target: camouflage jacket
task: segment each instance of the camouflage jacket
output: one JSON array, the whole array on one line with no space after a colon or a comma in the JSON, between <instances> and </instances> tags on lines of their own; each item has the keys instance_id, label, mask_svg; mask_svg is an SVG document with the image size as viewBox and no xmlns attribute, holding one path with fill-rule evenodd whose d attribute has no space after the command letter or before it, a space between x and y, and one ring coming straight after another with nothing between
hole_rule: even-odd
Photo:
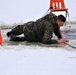
<instances>
[{"instance_id":1,"label":"camouflage jacket","mask_svg":"<svg viewBox=\"0 0 76 75\"><path fill-rule=\"evenodd\" d=\"M56 23L57 16L55 14L51 13L48 14L34 22L33 21L25 23L23 26L25 26L23 28L23 32L25 36L26 40L26 41L35 42L41 42L45 44L54 44L59 42L56 40L52 40L53 33L54 31L55 35L59 38L58 39L62 38L61 33L60 35L60 30L57 24Z\"/></svg>"}]
</instances>

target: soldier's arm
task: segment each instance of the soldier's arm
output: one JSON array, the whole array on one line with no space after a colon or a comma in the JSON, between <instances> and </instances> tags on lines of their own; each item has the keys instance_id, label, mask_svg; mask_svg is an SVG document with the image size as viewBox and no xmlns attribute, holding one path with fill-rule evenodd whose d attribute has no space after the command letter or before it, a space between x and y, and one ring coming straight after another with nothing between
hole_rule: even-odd
<instances>
[{"instance_id":1,"label":"soldier's arm","mask_svg":"<svg viewBox=\"0 0 76 75\"><path fill-rule=\"evenodd\" d=\"M63 38L62 37L61 33L60 28L56 28L54 31L55 34L58 38L59 39Z\"/></svg>"},{"instance_id":2,"label":"soldier's arm","mask_svg":"<svg viewBox=\"0 0 76 75\"><path fill-rule=\"evenodd\" d=\"M59 42L56 40L52 40L53 31L54 30L50 27L46 29L44 33L43 40L42 42L45 44L57 44Z\"/></svg>"}]
</instances>

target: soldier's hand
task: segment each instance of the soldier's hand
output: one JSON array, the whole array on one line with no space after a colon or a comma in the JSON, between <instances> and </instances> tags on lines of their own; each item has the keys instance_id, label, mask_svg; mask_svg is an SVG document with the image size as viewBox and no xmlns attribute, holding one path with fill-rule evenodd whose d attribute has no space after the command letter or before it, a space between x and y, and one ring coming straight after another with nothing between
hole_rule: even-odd
<instances>
[{"instance_id":1,"label":"soldier's hand","mask_svg":"<svg viewBox=\"0 0 76 75\"><path fill-rule=\"evenodd\" d=\"M69 40L62 38L57 41L60 43L64 43L69 42Z\"/></svg>"}]
</instances>

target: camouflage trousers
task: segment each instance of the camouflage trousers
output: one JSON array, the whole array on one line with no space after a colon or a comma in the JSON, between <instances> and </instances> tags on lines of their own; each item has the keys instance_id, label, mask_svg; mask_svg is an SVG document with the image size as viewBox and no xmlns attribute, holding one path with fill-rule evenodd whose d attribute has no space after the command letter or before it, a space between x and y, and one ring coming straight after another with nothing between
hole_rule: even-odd
<instances>
[{"instance_id":1,"label":"camouflage trousers","mask_svg":"<svg viewBox=\"0 0 76 75\"><path fill-rule=\"evenodd\" d=\"M33 30L33 23L35 22L32 21L30 22L28 22L22 25L19 25L14 28L9 32L7 34L8 38L10 35L13 35L15 36L13 40L11 41L26 41L35 42L36 41L35 36L35 34ZM22 35L20 34L24 34L24 37L19 37L16 35ZM14 36L10 37L12 38Z\"/></svg>"}]
</instances>

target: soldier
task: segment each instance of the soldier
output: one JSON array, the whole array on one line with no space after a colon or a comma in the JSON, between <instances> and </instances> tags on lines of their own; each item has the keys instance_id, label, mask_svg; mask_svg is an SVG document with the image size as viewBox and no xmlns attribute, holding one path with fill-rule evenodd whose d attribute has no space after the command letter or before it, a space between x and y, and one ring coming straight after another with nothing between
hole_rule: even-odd
<instances>
[{"instance_id":1,"label":"soldier","mask_svg":"<svg viewBox=\"0 0 76 75\"><path fill-rule=\"evenodd\" d=\"M31 21L26 23L22 25L19 25L13 29L9 32L7 34L8 37L10 37L10 40L13 41L22 41L37 42L41 42L45 44L53 44L62 43L69 42L69 40L64 39L61 34L60 29L61 26L63 26L66 20L66 19L63 15L59 15L57 16L54 14L50 12L50 13L39 19L34 22L35 21ZM52 39L53 35L53 31L58 38L58 40L54 40ZM20 34L24 34L24 37L20 37L16 35L22 35Z\"/></svg>"}]
</instances>

